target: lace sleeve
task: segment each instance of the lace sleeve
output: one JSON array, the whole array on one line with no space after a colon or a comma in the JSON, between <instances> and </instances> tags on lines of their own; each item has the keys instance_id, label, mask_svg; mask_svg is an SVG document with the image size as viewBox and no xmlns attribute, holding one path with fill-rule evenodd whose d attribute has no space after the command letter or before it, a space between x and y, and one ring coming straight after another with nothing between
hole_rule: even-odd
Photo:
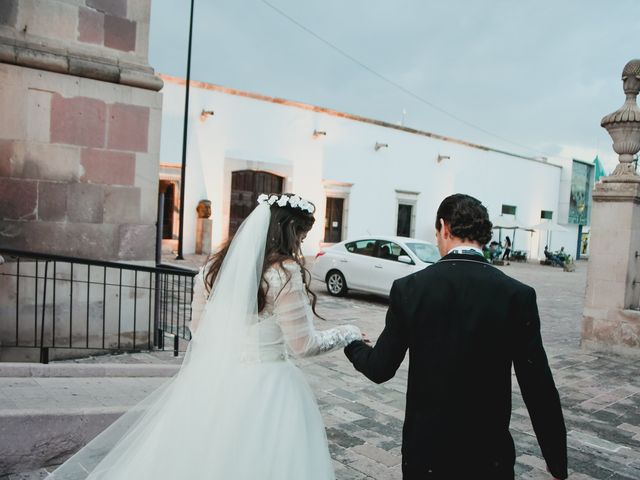
<instances>
[{"instance_id":1,"label":"lace sleeve","mask_svg":"<svg viewBox=\"0 0 640 480\"><path fill-rule=\"evenodd\" d=\"M302 275L296 263L285 265L291 278L276 298L274 305L274 312L276 319L282 330L286 344L293 355L299 357L305 357L317 355L344 347L353 341L362 339L360 329L353 325L344 325L321 331L315 329L313 322L314 315L302 280Z\"/></svg>"},{"instance_id":2,"label":"lace sleeve","mask_svg":"<svg viewBox=\"0 0 640 480\"><path fill-rule=\"evenodd\" d=\"M194 278L193 289L193 297L191 307L191 321L188 326L193 336L197 328L208 299L208 293L205 286L204 279L204 267L202 267L199 272Z\"/></svg>"}]
</instances>

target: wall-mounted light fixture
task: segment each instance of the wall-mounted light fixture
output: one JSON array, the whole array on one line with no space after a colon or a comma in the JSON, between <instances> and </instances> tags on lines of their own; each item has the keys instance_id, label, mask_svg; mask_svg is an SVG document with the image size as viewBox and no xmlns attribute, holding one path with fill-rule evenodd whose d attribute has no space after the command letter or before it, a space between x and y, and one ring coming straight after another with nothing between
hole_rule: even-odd
<instances>
[{"instance_id":1,"label":"wall-mounted light fixture","mask_svg":"<svg viewBox=\"0 0 640 480\"><path fill-rule=\"evenodd\" d=\"M377 151L382 148L388 148L389 145L385 143L376 142L374 147L375 151Z\"/></svg>"},{"instance_id":2,"label":"wall-mounted light fixture","mask_svg":"<svg viewBox=\"0 0 640 480\"><path fill-rule=\"evenodd\" d=\"M441 163L443 160L450 159L450 156L444 155L437 154L437 163Z\"/></svg>"},{"instance_id":3,"label":"wall-mounted light fixture","mask_svg":"<svg viewBox=\"0 0 640 480\"><path fill-rule=\"evenodd\" d=\"M326 131L321 131L314 129L313 133L313 137L316 138L318 138L320 136L326 136Z\"/></svg>"},{"instance_id":4,"label":"wall-mounted light fixture","mask_svg":"<svg viewBox=\"0 0 640 480\"><path fill-rule=\"evenodd\" d=\"M213 116L214 115L214 111L212 110L207 110L203 109L201 112L200 117L200 119L203 123L209 116Z\"/></svg>"}]
</instances>

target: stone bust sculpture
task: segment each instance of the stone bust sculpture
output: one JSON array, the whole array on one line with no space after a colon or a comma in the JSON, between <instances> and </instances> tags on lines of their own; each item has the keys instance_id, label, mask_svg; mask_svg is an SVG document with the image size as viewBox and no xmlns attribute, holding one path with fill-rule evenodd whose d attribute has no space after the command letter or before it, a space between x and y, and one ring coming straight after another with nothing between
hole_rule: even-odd
<instances>
[{"instance_id":1,"label":"stone bust sculpture","mask_svg":"<svg viewBox=\"0 0 640 480\"><path fill-rule=\"evenodd\" d=\"M199 201L197 208L198 218L210 218L211 216L211 202L212 201L203 199Z\"/></svg>"}]
</instances>

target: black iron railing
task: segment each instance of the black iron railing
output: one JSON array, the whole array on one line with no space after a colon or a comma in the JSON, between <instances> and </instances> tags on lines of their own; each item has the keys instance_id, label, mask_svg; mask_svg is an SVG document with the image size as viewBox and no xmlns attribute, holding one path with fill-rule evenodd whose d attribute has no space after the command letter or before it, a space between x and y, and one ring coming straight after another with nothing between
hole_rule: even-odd
<instances>
[{"instance_id":1,"label":"black iron railing","mask_svg":"<svg viewBox=\"0 0 640 480\"><path fill-rule=\"evenodd\" d=\"M174 354L178 354L180 339L190 340L188 325L190 320L193 282L196 271L163 265L153 267L124 263L93 260L0 248L0 254L4 259L4 264L0 265L0 347L17 347L40 348L40 362L48 363L49 349L81 349L123 351L137 351L145 349L165 349L165 336L172 336Z\"/></svg>"}]
</instances>

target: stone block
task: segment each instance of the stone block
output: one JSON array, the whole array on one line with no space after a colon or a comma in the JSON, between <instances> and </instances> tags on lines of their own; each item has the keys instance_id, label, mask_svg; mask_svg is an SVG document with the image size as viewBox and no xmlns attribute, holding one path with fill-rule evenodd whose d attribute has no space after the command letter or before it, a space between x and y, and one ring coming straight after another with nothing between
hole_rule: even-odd
<instances>
[{"instance_id":1,"label":"stone block","mask_svg":"<svg viewBox=\"0 0 640 480\"><path fill-rule=\"evenodd\" d=\"M135 176L136 161L135 154L131 153L91 149L83 149L81 157L81 164L84 170L81 180L92 183L98 183L114 185L133 185Z\"/></svg>"},{"instance_id":2,"label":"stone block","mask_svg":"<svg viewBox=\"0 0 640 480\"><path fill-rule=\"evenodd\" d=\"M125 224L132 224L140 222L140 212L141 196L139 188L125 187L105 187L105 194L103 219L104 223Z\"/></svg>"},{"instance_id":3,"label":"stone block","mask_svg":"<svg viewBox=\"0 0 640 480\"><path fill-rule=\"evenodd\" d=\"M3 0L0 3L0 25L8 26L10 27L15 26L17 19L18 8L18 4L19 0Z\"/></svg>"},{"instance_id":4,"label":"stone block","mask_svg":"<svg viewBox=\"0 0 640 480\"><path fill-rule=\"evenodd\" d=\"M140 223L153 224L157 221L158 188L157 184L149 187L140 187Z\"/></svg>"},{"instance_id":5,"label":"stone block","mask_svg":"<svg viewBox=\"0 0 640 480\"><path fill-rule=\"evenodd\" d=\"M149 54L150 25L148 21L147 22L143 22L137 21L136 42L136 54L143 58L148 58Z\"/></svg>"},{"instance_id":6,"label":"stone block","mask_svg":"<svg viewBox=\"0 0 640 480\"><path fill-rule=\"evenodd\" d=\"M127 13L127 18L135 21L142 22L149 22L150 18L151 4L151 0L137 0L133 2L129 2Z\"/></svg>"},{"instance_id":7,"label":"stone block","mask_svg":"<svg viewBox=\"0 0 640 480\"><path fill-rule=\"evenodd\" d=\"M53 53L46 51L25 47L25 48L16 48L16 63L19 65L28 67L34 69L62 73L66 73L68 70L68 58L58 53Z\"/></svg>"},{"instance_id":8,"label":"stone block","mask_svg":"<svg viewBox=\"0 0 640 480\"><path fill-rule=\"evenodd\" d=\"M53 39L57 42L76 40L77 20L77 14L78 8L70 2L30 0L20 0L20 28L24 22L25 34L46 38Z\"/></svg>"},{"instance_id":9,"label":"stone block","mask_svg":"<svg viewBox=\"0 0 640 480\"><path fill-rule=\"evenodd\" d=\"M114 64L110 64L85 60L80 58L70 57L69 60L69 74L80 77L87 77L94 80L98 80L102 82L107 82L118 83L121 79L120 70L118 66Z\"/></svg>"},{"instance_id":10,"label":"stone block","mask_svg":"<svg viewBox=\"0 0 640 480\"><path fill-rule=\"evenodd\" d=\"M123 18L127 16L127 0L86 0L86 5L91 8L103 13ZM133 3L139 2L137 0Z\"/></svg>"},{"instance_id":11,"label":"stone block","mask_svg":"<svg viewBox=\"0 0 640 480\"><path fill-rule=\"evenodd\" d=\"M11 165L13 153L13 148L14 142L11 140L4 140L0 139L0 177L7 177L11 176Z\"/></svg>"},{"instance_id":12,"label":"stone block","mask_svg":"<svg viewBox=\"0 0 640 480\"><path fill-rule=\"evenodd\" d=\"M68 185L67 202L67 209L68 221L80 223L103 223L104 188L102 186L80 183L74 183Z\"/></svg>"},{"instance_id":13,"label":"stone block","mask_svg":"<svg viewBox=\"0 0 640 480\"><path fill-rule=\"evenodd\" d=\"M105 260L117 260L118 230L118 225L109 224L34 222L0 220L0 237L3 246L29 251Z\"/></svg>"},{"instance_id":14,"label":"stone block","mask_svg":"<svg viewBox=\"0 0 640 480\"><path fill-rule=\"evenodd\" d=\"M80 7L78 21L78 35L77 39L82 42L102 45L104 41L104 15L102 12L87 8Z\"/></svg>"},{"instance_id":15,"label":"stone block","mask_svg":"<svg viewBox=\"0 0 640 480\"><path fill-rule=\"evenodd\" d=\"M117 103L109 106L109 131L107 145L109 149L123 150L141 152L146 152L148 148L149 120L150 112L148 107L144 107Z\"/></svg>"},{"instance_id":16,"label":"stone block","mask_svg":"<svg viewBox=\"0 0 640 480\"><path fill-rule=\"evenodd\" d=\"M30 87L27 91L27 108L26 113L27 123L26 125L27 131L26 140L50 143L50 134L51 104L52 93L47 91L43 91Z\"/></svg>"},{"instance_id":17,"label":"stone block","mask_svg":"<svg viewBox=\"0 0 640 480\"><path fill-rule=\"evenodd\" d=\"M162 108L158 107L151 110L150 120L149 127L149 152L159 156L160 152L161 139L162 121Z\"/></svg>"},{"instance_id":18,"label":"stone block","mask_svg":"<svg viewBox=\"0 0 640 480\"><path fill-rule=\"evenodd\" d=\"M20 70L17 66L0 63L0 112L11 112L11 115L0 115L0 138L7 139L20 139L25 137L26 133L26 114L24 106L25 100L24 101L25 90L22 84L24 81L23 76L26 70L25 68Z\"/></svg>"},{"instance_id":19,"label":"stone block","mask_svg":"<svg viewBox=\"0 0 640 480\"><path fill-rule=\"evenodd\" d=\"M118 258L124 260L151 260L155 258L155 241L156 231L154 225L119 225L119 234Z\"/></svg>"},{"instance_id":20,"label":"stone block","mask_svg":"<svg viewBox=\"0 0 640 480\"><path fill-rule=\"evenodd\" d=\"M629 348L640 349L640 311L630 310L616 310L609 312L608 319L616 326L613 338L616 344Z\"/></svg>"},{"instance_id":21,"label":"stone block","mask_svg":"<svg viewBox=\"0 0 640 480\"><path fill-rule=\"evenodd\" d=\"M105 142L106 122L106 106L104 102L96 99L84 97L65 98L58 94L53 95L51 107L51 142L56 143L61 143L93 147L103 147Z\"/></svg>"},{"instance_id":22,"label":"stone block","mask_svg":"<svg viewBox=\"0 0 640 480\"><path fill-rule=\"evenodd\" d=\"M14 155L12 165L12 176L17 177L61 181L77 181L80 175L80 153L78 147L32 142L26 143L16 142L14 146Z\"/></svg>"},{"instance_id":23,"label":"stone block","mask_svg":"<svg viewBox=\"0 0 640 480\"><path fill-rule=\"evenodd\" d=\"M10 178L0 178L0 219L21 220L31 220L36 218L36 212L38 196L37 185L35 181Z\"/></svg>"},{"instance_id":24,"label":"stone block","mask_svg":"<svg viewBox=\"0 0 640 480\"><path fill-rule=\"evenodd\" d=\"M136 37L137 23L124 18L122 18L110 15L105 15L104 24L104 46L126 52L135 51L136 47Z\"/></svg>"},{"instance_id":25,"label":"stone block","mask_svg":"<svg viewBox=\"0 0 640 480\"><path fill-rule=\"evenodd\" d=\"M38 219L44 221L60 222L65 220L67 207L67 196L68 184L60 182L48 182L40 181L38 187Z\"/></svg>"}]
</instances>

